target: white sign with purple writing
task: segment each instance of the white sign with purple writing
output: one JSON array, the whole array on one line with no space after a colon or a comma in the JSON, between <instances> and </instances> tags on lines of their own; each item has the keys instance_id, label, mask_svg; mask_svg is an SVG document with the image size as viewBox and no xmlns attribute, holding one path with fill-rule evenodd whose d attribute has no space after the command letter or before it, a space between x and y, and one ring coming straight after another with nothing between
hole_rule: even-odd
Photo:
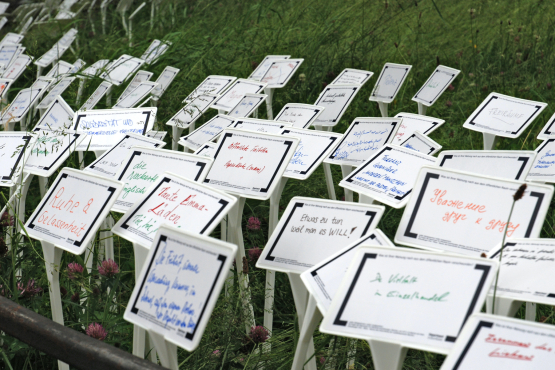
<instances>
[{"instance_id":1,"label":"white sign with purple writing","mask_svg":"<svg viewBox=\"0 0 555 370\"><path fill-rule=\"evenodd\" d=\"M341 118L352 101L357 94L361 87L361 85L328 85L320 94L314 105L323 107L324 111L319 116L313 123L314 125L329 126L334 126L338 124Z\"/></svg>"},{"instance_id":2,"label":"white sign with purple writing","mask_svg":"<svg viewBox=\"0 0 555 370\"><path fill-rule=\"evenodd\" d=\"M72 127L74 115L74 112L61 96L57 96L46 109L43 114L40 118L35 127L44 126L48 127L52 129L68 129Z\"/></svg>"},{"instance_id":3,"label":"white sign with purple writing","mask_svg":"<svg viewBox=\"0 0 555 370\"><path fill-rule=\"evenodd\" d=\"M329 84L346 85L355 84L359 85L363 85L371 78L374 73L369 71L347 68L346 68Z\"/></svg>"},{"instance_id":4,"label":"white sign with purple writing","mask_svg":"<svg viewBox=\"0 0 555 370\"><path fill-rule=\"evenodd\" d=\"M449 86L460 72L461 71L441 65L439 65L417 93L413 96L412 100L427 106L431 106Z\"/></svg>"}]
</instances>

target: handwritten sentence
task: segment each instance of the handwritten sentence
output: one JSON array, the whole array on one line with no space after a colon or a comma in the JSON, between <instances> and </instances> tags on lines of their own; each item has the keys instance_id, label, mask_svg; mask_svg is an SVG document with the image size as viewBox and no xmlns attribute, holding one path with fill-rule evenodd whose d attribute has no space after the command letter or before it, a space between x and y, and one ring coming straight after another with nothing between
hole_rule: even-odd
<instances>
[{"instance_id":1,"label":"handwritten sentence","mask_svg":"<svg viewBox=\"0 0 555 370\"><path fill-rule=\"evenodd\" d=\"M397 290L392 290L387 293L380 294L379 287L374 294L374 296L382 296L388 298L396 298L404 300L420 300L432 302L446 302L450 292L446 292L442 294L435 293L432 295L423 295L417 291L409 293L403 293ZM395 273L397 274L391 274L389 278L386 282L386 284L391 284L410 285L418 282L418 277L405 274ZM383 279L379 271L376 276L370 283L374 283L379 284L383 283Z\"/></svg>"}]
</instances>

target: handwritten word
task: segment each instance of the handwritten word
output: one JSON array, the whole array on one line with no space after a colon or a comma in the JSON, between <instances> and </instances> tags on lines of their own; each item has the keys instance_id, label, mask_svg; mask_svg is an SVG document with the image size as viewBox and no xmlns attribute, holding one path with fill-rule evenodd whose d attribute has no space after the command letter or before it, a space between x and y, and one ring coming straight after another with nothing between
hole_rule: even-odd
<instances>
[{"instance_id":1,"label":"handwritten word","mask_svg":"<svg viewBox=\"0 0 555 370\"><path fill-rule=\"evenodd\" d=\"M504 339L505 338L496 337L495 334L488 334L488 336L485 340L486 342L491 343L501 344L514 346L528 348L531 346L531 343L524 343L516 341Z\"/></svg>"},{"instance_id":2,"label":"handwritten word","mask_svg":"<svg viewBox=\"0 0 555 370\"><path fill-rule=\"evenodd\" d=\"M489 357L504 358L511 359L528 361L532 361L534 357L533 355L531 356L527 356L519 354L518 350L515 351L511 353L505 351L501 352L499 348L498 348L489 354Z\"/></svg>"},{"instance_id":3,"label":"handwritten word","mask_svg":"<svg viewBox=\"0 0 555 370\"><path fill-rule=\"evenodd\" d=\"M512 236L512 235L520 225L520 224L515 225L511 222L510 221L508 227L506 222L499 220L492 219L486 227L485 229L488 230L495 230L497 227L499 232L503 232L503 231L507 225L507 230L506 234L508 237Z\"/></svg>"}]
</instances>

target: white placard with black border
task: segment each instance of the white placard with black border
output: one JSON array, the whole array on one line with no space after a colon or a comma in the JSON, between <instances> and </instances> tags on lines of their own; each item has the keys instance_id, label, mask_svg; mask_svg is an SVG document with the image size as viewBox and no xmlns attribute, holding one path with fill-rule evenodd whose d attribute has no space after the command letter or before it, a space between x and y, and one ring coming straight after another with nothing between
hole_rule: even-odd
<instances>
[{"instance_id":1,"label":"white placard with black border","mask_svg":"<svg viewBox=\"0 0 555 370\"><path fill-rule=\"evenodd\" d=\"M206 143L213 140L226 128L231 126L238 119L222 114L218 114L204 124L188 135L181 137L178 143L185 147L193 150L197 150Z\"/></svg>"},{"instance_id":2,"label":"white placard with black border","mask_svg":"<svg viewBox=\"0 0 555 370\"><path fill-rule=\"evenodd\" d=\"M151 131L146 132L145 136L159 140L164 140L164 139L168 132L166 131L161 131L149 130Z\"/></svg>"},{"instance_id":3,"label":"white placard with black border","mask_svg":"<svg viewBox=\"0 0 555 370\"><path fill-rule=\"evenodd\" d=\"M214 158L218 145L218 144L210 142L208 142L204 144L192 154L200 156L204 157L213 158Z\"/></svg>"},{"instance_id":4,"label":"white placard with black border","mask_svg":"<svg viewBox=\"0 0 555 370\"><path fill-rule=\"evenodd\" d=\"M58 61L49 71L46 75L46 77L57 78L62 76L66 74L70 71L73 66L73 65L67 62L63 61Z\"/></svg>"},{"instance_id":5,"label":"white placard with black border","mask_svg":"<svg viewBox=\"0 0 555 370\"><path fill-rule=\"evenodd\" d=\"M551 183L555 183L555 138L543 141L535 151L536 155L534 160L525 180Z\"/></svg>"},{"instance_id":6,"label":"white placard with black border","mask_svg":"<svg viewBox=\"0 0 555 370\"><path fill-rule=\"evenodd\" d=\"M413 186L421 167L428 165L434 165L437 158L409 149L400 147L395 145L387 144L356 169L338 184L342 187L366 195L394 208L401 208L405 206L409 200L413 190Z\"/></svg>"},{"instance_id":7,"label":"white placard with black border","mask_svg":"<svg viewBox=\"0 0 555 370\"><path fill-rule=\"evenodd\" d=\"M515 203L510 222L507 226L507 219L513 203L513 196L523 182L494 178L436 167L423 167L414 186L414 193L404 211L395 236L395 243L425 249L477 256L487 253L502 241L505 228L507 237L514 238L535 238L539 237L553 194L553 186L529 183L523 197Z\"/></svg>"},{"instance_id":8,"label":"white placard with black border","mask_svg":"<svg viewBox=\"0 0 555 370\"><path fill-rule=\"evenodd\" d=\"M157 82L145 81L146 82L141 82L137 88L133 90L125 97L115 104L112 108L117 108L122 109L135 107L138 104L150 94L153 89L157 86Z\"/></svg>"},{"instance_id":9,"label":"white placard with black border","mask_svg":"<svg viewBox=\"0 0 555 370\"><path fill-rule=\"evenodd\" d=\"M57 96L50 104L46 109L43 114L40 118L35 127L44 126L48 127L51 129L70 129L73 124L74 112L61 96Z\"/></svg>"},{"instance_id":10,"label":"white placard with black border","mask_svg":"<svg viewBox=\"0 0 555 370\"><path fill-rule=\"evenodd\" d=\"M31 62L31 58L27 55L20 55L11 65L7 67L7 68L2 74L2 78L11 79L15 81L23 72Z\"/></svg>"},{"instance_id":11,"label":"white placard with black border","mask_svg":"<svg viewBox=\"0 0 555 370\"><path fill-rule=\"evenodd\" d=\"M238 104L229 111L228 115L232 117L249 117L266 99L269 95L261 94L245 94L241 99Z\"/></svg>"},{"instance_id":12,"label":"white placard with black border","mask_svg":"<svg viewBox=\"0 0 555 370\"><path fill-rule=\"evenodd\" d=\"M69 168L64 168L52 184L47 193L28 220L22 233L38 240L43 240L71 253L79 255L83 253L103 221L104 221L123 186L120 182Z\"/></svg>"},{"instance_id":13,"label":"white placard with black border","mask_svg":"<svg viewBox=\"0 0 555 370\"><path fill-rule=\"evenodd\" d=\"M214 157L214 162L204 182L214 188L247 198L263 200L269 199L279 182L298 145L299 139L292 137L232 129L225 129L221 136Z\"/></svg>"},{"instance_id":14,"label":"white placard with black border","mask_svg":"<svg viewBox=\"0 0 555 370\"><path fill-rule=\"evenodd\" d=\"M125 89L118 98L116 102L117 103L118 103L123 99L126 97L133 91L143 82L149 81L153 74L153 72L151 72L143 70L139 70L134 76Z\"/></svg>"},{"instance_id":15,"label":"white placard with black border","mask_svg":"<svg viewBox=\"0 0 555 370\"><path fill-rule=\"evenodd\" d=\"M251 74L248 78L248 79L260 81L272 64L273 61L276 60L285 59L289 59L291 55L269 55L264 58Z\"/></svg>"},{"instance_id":16,"label":"white placard with black border","mask_svg":"<svg viewBox=\"0 0 555 370\"><path fill-rule=\"evenodd\" d=\"M114 204L112 210L118 212L125 213L134 205L165 172L178 170L179 175L190 180L199 182L203 181L212 163L210 158L190 154L167 150L150 148L137 146L132 148L124 159L124 163L119 169L115 177L118 181L122 181L125 185L118 199Z\"/></svg>"},{"instance_id":17,"label":"white placard with black border","mask_svg":"<svg viewBox=\"0 0 555 370\"><path fill-rule=\"evenodd\" d=\"M64 129L58 130L43 126L34 128L32 134L36 139L30 154L25 163L24 172L43 177L49 177L54 174L85 137L82 133Z\"/></svg>"},{"instance_id":18,"label":"white placard with black border","mask_svg":"<svg viewBox=\"0 0 555 370\"><path fill-rule=\"evenodd\" d=\"M402 85L406 79L412 67L411 65L404 65L392 63L386 63L383 68L380 74L372 92L369 98L370 101L375 101L387 103L393 102Z\"/></svg>"},{"instance_id":19,"label":"white placard with black border","mask_svg":"<svg viewBox=\"0 0 555 370\"><path fill-rule=\"evenodd\" d=\"M386 144L391 143L401 123L402 118L373 118L357 117L347 130L336 148L327 158L324 162L332 164L356 166L361 164Z\"/></svg>"},{"instance_id":20,"label":"white placard with black border","mask_svg":"<svg viewBox=\"0 0 555 370\"><path fill-rule=\"evenodd\" d=\"M395 118L402 118L403 120L392 143L398 145L400 145L415 132L418 131L427 136L446 122L443 120L429 116L425 116L417 114L406 113L402 112L395 115Z\"/></svg>"},{"instance_id":21,"label":"white placard with black border","mask_svg":"<svg viewBox=\"0 0 555 370\"><path fill-rule=\"evenodd\" d=\"M304 284L311 295L315 300L320 311L324 316L331 304L333 298L339 289L341 282L347 271L349 266L359 247L368 246L372 246L395 247L395 246L380 229L375 229L366 235L302 273L300 276Z\"/></svg>"},{"instance_id":22,"label":"white placard with black border","mask_svg":"<svg viewBox=\"0 0 555 370\"><path fill-rule=\"evenodd\" d=\"M187 103L190 102L199 96L209 94L220 95L238 78L231 76L210 75L202 82L184 99L183 103Z\"/></svg>"},{"instance_id":23,"label":"white placard with black border","mask_svg":"<svg viewBox=\"0 0 555 370\"><path fill-rule=\"evenodd\" d=\"M150 148L163 148L166 143L160 140L149 138L145 136L131 133L132 134L127 134L116 144L111 148L106 151L92 163L84 169L84 171L91 172L103 177L116 178L116 176L123 165L133 146L142 146Z\"/></svg>"},{"instance_id":24,"label":"white placard with black border","mask_svg":"<svg viewBox=\"0 0 555 370\"><path fill-rule=\"evenodd\" d=\"M496 177L511 180L525 180L533 166L534 160L536 153L532 151L502 150L456 150L452 151L442 151L438 156L437 165L443 168L460 171L473 173L489 177Z\"/></svg>"},{"instance_id":25,"label":"white placard with black border","mask_svg":"<svg viewBox=\"0 0 555 370\"><path fill-rule=\"evenodd\" d=\"M146 132L152 129L155 119L157 111L157 107L145 107L141 108L117 109L104 109L85 111L78 111L74 116L73 130L77 131L81 131L89 136L78 147L77 151L102 151L110 149L113 145L120 141L126 134L133 133L142 135Z\"/></svg>"},{"instance_id":26,"label":"white placard with black border","mask_svg":"<svg viewBox=\"0 0 555 370\"><path fill-rule=\"evenodd\" d=\"M302 63L303 63L304 59L285 59L281 60L273 60L270 65L268 69L261 79L262 82L267 84L267 88L280 88L284 87L298 69Z\"/></svg>"},{"instance_id":27,"label":"white placard with black border","mask_svg":"<svg viewBox=\"0 0 555 370\"><path fill-rule=\"evenodd\" d=\"M0 186L10 187L17 184L25 162L29 155L34 144L32 136L25 132L12 132L6 131L4 132L0 132Z\"/></svg>"},{"instance_id":28,"label":"white placard with black border","mask_svg":"<svg viewBox=\"0 0 555 370\"><path fill-rule=\"evenodd\" d=\"M106 68L107 70L100 75L100 77L117 86L121 85L127 78L141 67L145 63L144 60L124 54L116 60L110 64L110 66Z\"/></svg>"},{"instance_id":29,"label":"white placard with black border","mask_svg":"<svg viewBox=\"0 0 555 370\"><path fill-rule=\"evenodd\" d=\"M325 108L320 106L306 104L294 103L287 103L277 115L273 120L291 123L293 127L300 128L307 128L311 126L314 121L315 121Z\"/></svg>"},{"instance_id":30,"label":"white placard with black border","mask_svg":"<svg viewBox=\"0 0 555 370\"><path fill-rule=\"evenodd\" d=\"M165 41L161 41L156 39L152 42L140 58L145 61L146 64L151 64L163 55L171 45L171 42Z\"/></svg>"},{"instance_id":31,"label":"white placard with black border","mask_svg":"<svg viewBox=\"0 0 555 370\"><path fill-rule=\"evenodd\" d=\"M96 76L102 69L108 65L109 61L108 59L101 59L103 60L99 60L91 65L81 72L81 74L85 76L92 77Z\"/></svg>"},{"instance_id":32,"label":"white placard with black border","mask_svg":"<svg viewBox=\"0 0 555 370\"><path fill-rule=\"evenodd\" d=\"M156 236L124 314L124 319L147 330L151 330L163 336L165 340L192 352L198 346L233 262L237 251L236 245L163 225ZM158 279L172 283L169 289L158 283ZM162 308L163 304L156 306L153 302L162 302L166 303L171 301L168 308Z\"/></svg>"},{"instance_id":33,"label":"white placard with black border","mask_svg":"<svg viewBox=\"0 0 555 370\"><path fill-rule=\"evenodd\" d=\"M363 85L371 78L374 73L369 71L347 68L346 68L329 84L334 85L334 84L345 85L354 84L359 85Z\"/></svg>"},{"instance_id":34,"label":"white placard with black border","mask_svg":"<svg viewBox=\"0 0 555 370\"><path fill-rule=\"evenodd\" d=\"M75 79L75 77L65 77L57 84L53 87L37 106L38 109L45 109L55 100L57 96L61 96L63 93L71 84Z\"/></svg>"},{"instance_id":35,"label":"white placard with black border","mask_svg":"<svg viewBox=\"0 0 555 370\"><path fill-rule=\"evenodd\" d=\"M20 34L9 32L8 32L0 42L0 45L7 44L5 43L17 44L21 42L21 41L24 37L25 36Z\"/></svg>"},{"instance_id":36,"label":"white placard with black border","mask_svg":"<svg viewBox=\"0 0 555 370\"><path fill-rule=\"evenodd\" d=\"M320 199L300 197L292 198L269 239L256 265L256 267L277 271L300 274L337 252L346 246L370 233L378 224L385 210L383 206Z\"/></svg>"},{"instance_id":37,"label":"white placard with black border","mask_svg":"<svg viewBox=\"0 0 555 370\"><path fill-rule=\"evenodd\" d=\"M113 85L109 82L103 81L91 95L88 99L81 107L79 110L82 111L89 110L93 109L96 105L105 95Z\"/></svg>"},{"instance_id":38,"label":"white placard with black border","mask_svg":"<svg viewBox=\"0 0 555 370\"><path fill-rule=\"evenodd\" d=\"M319 116L313 123L314 125L327 126L334 126L338 124L342 116L357 94L361 87L361 85L328 85L320 94L314 105L323 107L324 111Z\"/></svg>"},{"instance_id":39,"label":"white placard with black border","mask_svg":"<svg viewBox=\"0 0 555 370\"><path fill-rule=\"evenodd\" d=\"M463 127L471 130L503 137L514 138L518 137L546 107L547 103L521 99L492 92L477 108L464 123Z\"/></svg>"},{"instance_id":40,"label":"white placard with black border","mask_svg":"<svg viewBox=\"0 0 555 370\"><path fill-rule=\"evenodd\" d=\"M213 109L223 110L227 112L237 105L243 96L248 93L257 94L266 88L267 84L262 82L244 79L238 79L223 93L220 96L212 106Z\"/></svg>"},{"instance_id":41,"label":"white placard with black border","mask_svg":"<svg viewBox=\"0 0 555 370\"><path fill-rule=\"evenodd\" d=\"M283 175L284 177L304 180L310 177L311 175L322 162L336 147L342 135L337 133L296 128L287 128L282 131L282 135L297 137L300 141L294 154Z\"/></svg>"},{"instance_id":42,"label":"white placard with black border","mask_svg":"<svg viewBox=\"0 0 555 370\"><path fill-rule=\"evenodd\" d=\"M455 69L441 65L438 65L432 74L411 100L429 107L434 104L441 95L449 86L460 72L460 70Z\"/></svg>"},{"instance_id":43,"label":"white placard with black border","mask_svg":"<svg viewBox=\"0 0 555 370\"><path fill-rule=\"evenodd\" d=\"M34 104L41 94L44 89L33 89L29 88L20 90L19 92L9 106L4 112L2 116L2 120L4 123L11 122L18 122L26 115L29 110L30 106Z\"/></svg>"},{"instance_id":44,"label":"white placard with black border","mask_svg":"<svg viewBox=\"0 0 555 370\"><path fill-rule=\"evenodd\" d=\"M0 45L0 64L5 65L3 66L8 67L16 55L19 48L23 46L15 44L2 44L4 45Z\"/></svg>"},{"instance_id":45,"label":"white placard with black border","mask_svg":"<svg viewBox=\"0 0 555 370\"><path fill-rule=\"evenodd\" d=\"M423 134L416 130L413 134L406 138L406 140L401 143L400 146L409 149L428 155L433 155L443 148L442 146L427 136Z\"/></svg>"},{"instance_id":46,"label":"white placard with black border","mask_svg":"<svg viewBox=\"0 0 555 370\"><path fill-rule=\"evenodd\" d=\"M281 134L284 128L290 127L290 124L283 122L269 120L249 118L237 118L236 120L230 127L242 130L245 130L259 132L275 134Z\"/></svg>"},{"instance_id":47,"label":"white placard with black border","mask_svg":"<svg viewBox=\"0 0 555 370\"><path fill-rule=\"evenodd\" d=\"M174 115L166 124L170 126L175 126L181 128L187 128L199 118L214 102L219 97L216 95L212 95L203 95L199 96L189 103Z\"/></svg>"},{"instance_id":48,"label":"white placard with black border","mask_svg":"<svg viewBox=\"0 0 555 370\"><path fill-rule=\"evenodd\" d=\"M156 183L152 184L148 190L121 218L112 229L114 233L132 242L150 249L156 232L162 224L166 224L199 234L209 235L236 202L236 198L228 194L169 172L164 172Z\"/></svg>"},{"instance_id":49,"label":"white placard with black border","mask_svg":"<svg viewBox=\"0 0 555 370\"><path fill-rule=\"evenodd\" d=\"M153 96L159 99L167 89L176 76L180 70L171 66L167 66L160 75L155 82L158 83L157 84L152 92Z\"/></svg>"},{"instance_id":50,"label":"white placard with black border","mask_svg":"<svg viewBox=\"0 0 555 370\"><path fill-rule=\"evenodd\" d=\"M487 259L428 252L399 248L373 247L359 247L349 267L320 327L320 331L324 333L368 340L370 339L396 343L404 347L445 354L449 352L471 314L480 311L495 276L497 262Z\"/></svg>"}]
</instances>

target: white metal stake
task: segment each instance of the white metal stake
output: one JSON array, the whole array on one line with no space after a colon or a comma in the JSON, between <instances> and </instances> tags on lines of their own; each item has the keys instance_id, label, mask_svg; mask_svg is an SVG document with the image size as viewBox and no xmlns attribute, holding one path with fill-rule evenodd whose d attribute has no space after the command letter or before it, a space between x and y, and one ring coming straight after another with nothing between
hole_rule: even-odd
<instances>
[{"instance_id":1,"label":"white metal stake","mask_svg":"<svg viewBox=\"0 0 555 370\"><path fill-rule=\"evenodd\" d=\"M79 86L76 99L76 106L79 106L83 91L85 82L85 79L80 79L79 82Z\"/></svg>"},{"instance_id":2,"label":"white metal stake","mask_svg":"<svg viewBox=\"0 0 555 370\"><path fill-rule=\"evenodd\" d=\"M112 90L112 89L111 87L106 95L106 106L109 107L111 106Z\"/></svg>"},{"instance_id":3,"label":"white metal stake","mask_svg":"<svg viewBox=\"0 0 555 370\"><path fill-rule=\"evenodd\" d=\"M341 165L342 177L344 178L346 177L353 171L354 167L350 165ZM345 201L352 202L353 202L353 191L346 189L344 189L345 199Z\"/></svg>"},{"instance_id":4,"label":"white metal stake","mask_svg":"<svg viewBox=\"0 0 555 370\"><path fill-rule=\"evenodd\" d=\"M39 188L41 199L45 196L47 188L46 189L48 178L40 176L38 178L39 184Z\"/></svg>"},{"instance_id":5,"label":"white metal stake","mask_svg":"<svg viewBox=\"0 0 555 370\"><path fill-rule=\"evenodd\" d=\"M495 313L492 314L509 317L514 317L519 309L522 305L523 301L518 301L503 297L496 297L495 302ZM486 312L490 314L492 313L493 305L493 296L488 294L486 301Z\"/></svg>"},{"instance_id":6,"label":"white metal stake","mask_svg":"<svg viewBox=\"0 0 555 370\"><path fill-rule=\"evenodd\" d=\"M374 199L371 197L359 193L359 203L368 204L372 204L374 203Z\"/></svg>"},{"instance_id":7,"label":"white metal stake","mask_svg":"<svg viewBox=\"0 0 555 370\"><path fill-rule=\"evenodd\" d=\"M388 117L388 103L380 102L378 102L379 109L382 116L383 117Z\"/></svg>"},{"instance_id":8,"label":"white metal stake","mask_svg":"<svg viewBox=\"0 0 555 370\"><path fill-rule=\"evenodd\" d=\"M294 300L297 312L299 324L299 327L302 328L304 324L306 318L305 314L307 310L307 305L310 295L307 290L302 281L299 274L288 273ZM308 347L307 346L306 358L312 357L305 367L306 370L317 370L316 363L314 356L314 348L313 339L311 335L310 337ZM302 354L299 355L303 358Z\"/></svg>"},{"instance_id":9,"label":"white metal stake","mask_svg":"<svg viewBox=\"0 0 555 370\"><path fill-rule=\"evenodd\" d=\"M303 365L308 357L307 354L313 339L313 334L317 327L323 317L318 308L315 299L309 294L308 302L300 332L299 338L294 356L293 364L291 370L303 370Z\"/></svg>"},{"instance_id":10,"label":"white metal stake","mask_svg":"<svg viewBox=\"0 0 555 370\"><path fill-rule=\"evenodd\" d=\"M419 102L417 103L418 107L418 114L421 115L425 116L426 114L427 106L423 105L423 104Z\"/></svg>"},{"instance_id":11,"label":"white metal stake","mask_svg":"<svg viewBox=\"0 0 555 370\"><path fill-rule=\"evenodd\" d=\"M377 370L401 370L407 353L408 348L404 347L399 344L375 340L369 340L368 342L370 346L374 367Z\"/></svg>"},{"instance_id":12,"label":"white metal stake","mask_svg":"<svg viewBox=\"0 0 555 370\"><path fill-rule=\"evenodd\" d=\"M483 136L484 150L493 150L497 142L498 137L496 135L487 133L483 133Z\"/></svg>"},{"instance_id":13,"label":"white metal stake","mask_svg":"<svg viewBox=\"0 0 555 370\"><path fill-rule=\"evenodd\" d=\"M536 319L536 303L528 302L526 302L525 320L530 321L535 321Z\"/></svg>"},{"instance_id":14,"label":"white metal stake","mask_svg":"<svg viewBox=\"0 0 555 370\"><path fill-rule=\"evenodd\" d=\"M144 358L145 352L145 339L146 331L140 327L134 324L133 331L133 347L132 351L133 355ZM138 244L134 243L133 244L135 263L135 280L138 281L143 267L147 258L149 251L148 249Z\"/></svg>"},{"instance_id":15,"label":"white metal stake","mask_svg":"<svg viewBox=\"0 0 555 370\"><path fill-rule=\"evenodd\" d=\"M177 354L177 347L176 345L165 340L163 336L153 331L148 330L149 336L153 343L156 349L161 362L162 366L171 370L179 370Z\"/></svg>"},{"instance_id":16,"label":"white metal stake","mask_svg":"<svg viewBox=\"0 0 555 370\"><path fill-rule=\"evenodd\" d=\"M273 108L272 104L273 94L275 89L271 88L265 88L264 91L268 96L266 100L267 114L267 119L269 120L273 120Z\"/></svg>"},{"instance_id":17,"label":"white metal stake","mask_svg":"<svg viewBox=\"0 0 555 370\"><path fill-rule=\"evenodd\" d=\"M177 126L177 125L173 125L175 126L172 126L172 150L178 150L178 142L184 129Z\"/></svg>"},{"instance_id":18,"label":"white metal stake","mask_svg":"<svg viewBox=\"0 0 555 370\"><path fill-rule=\"evenodd\" d=\"M102 33L105 34L106 34L105 30L106 20L106 9L110 1L111 0L103 0L100 7L101 8L102 28Z\"/></svg>"},{"instance_id":19,"label":"white metal stake","mask_svg":"<svg viewBox=\"0 0 555 370\"><path fill-rule=\"evenodd\" d=\"M329 163L322 163L323 168L327 186L329 199L334 200L336 200L336 195L333 181L333 177L331 171L331 167ZM315 130L324 131L328 131L328 132L332 131L333 127L331 126L320 126L314 125Z\"/></svg>"}]
</instances>

